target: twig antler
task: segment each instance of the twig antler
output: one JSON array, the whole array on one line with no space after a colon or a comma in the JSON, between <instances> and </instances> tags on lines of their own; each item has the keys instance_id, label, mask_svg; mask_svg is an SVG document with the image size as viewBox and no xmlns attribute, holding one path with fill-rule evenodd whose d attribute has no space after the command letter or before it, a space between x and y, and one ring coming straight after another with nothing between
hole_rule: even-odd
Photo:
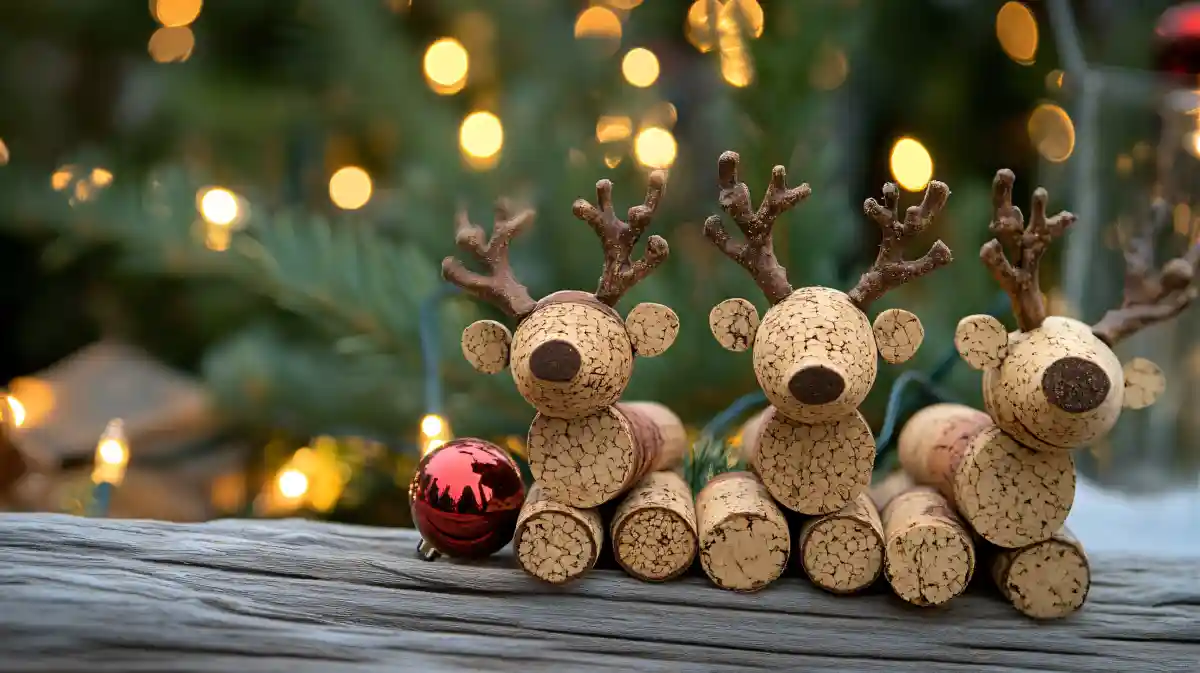
<instances>
[{"instance_id":1,"label":"twig antler","mask_svg":"<svg viewBox=\"0 0 1200 673\"><path fill-rule=\"evenodd\" d=\"M851 300L863 311L890 290L952 262L951 250L939 239L925 255L916 260L903 260L904 243L924 231L946 204L950 191L946 184L938 181L930 181L920 205L908 207L902 222L899 217L899 189L894 183L886 183L883 188L883 204L870 197L864 204L864 212L878 224L882 233L882 241L875 262L848 293Z\"/></svg>"},{"instance_id":2,"label":"twig antler","mask_svg":"<svg viewBox=\"0 0 1200 673\"><path fill-rule=\"evenodd\" d=\"M980 258L1002 288L1009 296L1019 330L1028 331L1038 328L1046 318L1046 306L1039 285L1039 263L1054 238L1060 237L1075 220L1075 214L1063 211L1051 217L1046 216L1048 192L1039 186L1033 193L1030 217L1027 227L1020 209L1012 205L1012 195L1015 176L1010 169L1000 169L993 180L993 217L988 229L995 237L981 248ZM1014 266L1006 255L1006 247L1019 254Z\"/></svg>"},{"instance_id":3,"label":"twig antler","mask_svg":"<svg viewBox=\"0 0 1200 673\"><path fill-rule=\"evenodd\" d=\"M597 182L597 204L593 205L584 199L577 200L572 207L575 217L588 223L600 238L604 249L604 267L595 296L599 301L614 307L621 296L648 275L669 256L668 243L661 236L653 235L648 239L646 252L641 260L631 261L632 249L651 222L660 202L666 184L666 174L658 170L651 174L644 203L628 209L628 223L622 222L615 213L612 203L612 182L606 179Z\"/></svg>"},{"instance_id":4,"label":"twig antler","mask_svg":"<svg viewBox=\"0 0 1200 673\"><path fill-rule=\"evenodd\" d=\"M786 185L786 169L782 166L774 166L769 185L757 211L752 210L748 186L738 180L739 154L728 150L719 157L718 174L720 189L719 202L722 208L735 222L746 238L744 243L735 243L723 226L720 216L715 215L708 217L703 227L706 237L727 256L747 270L773 306L787 297L794 291L786 276L786 269L780 265L774 253L772 233L776 218L810 196L812 190L807 183L789 189Z\"/></svg>"},{"instance_id":5,"label":"twig antler","mask_svg":"<svg viewBox=\"0 0 1200 673\"><path fill-rule=\"evenodd\" d=\"M457 245L489 268L491 275L485 276L468 270L459 260L450 255L442 261L442 274L444 279L456 285L477 298L494 304L508 315L519 320L533 310L535 304L526 287L516 280L509 263L508 253L511 239L521 233L534 220L535 211L526 209L512 216L511 207L506 200L501 199L496 204L492 236L486 241L483 229L469 221L465 207L461 206L457 212L455 240Z\"/></svg>"},{"instance_id":6,"label":"twig antler","mask_svg":"<svg viewBox=\"0 0 1200 673\"><path fill-rule=\"evenodd\" d=\"M1119 341L1148 326L1177 316L1196 298L1200 291L1191 285L1200 261L1200 243L1194 244L1183 257L1170 260L1159 270L1155 268L1155 248L1158 235L1171 217L1171 209L1165 201L1159 199L1152 205L1148 220L1135 235L1129 237L1124 250L1125 266L1125 286L1121 307L1109 311L1091 328L1094 334L1111 347Z\"/></svg>"}]
</instances>

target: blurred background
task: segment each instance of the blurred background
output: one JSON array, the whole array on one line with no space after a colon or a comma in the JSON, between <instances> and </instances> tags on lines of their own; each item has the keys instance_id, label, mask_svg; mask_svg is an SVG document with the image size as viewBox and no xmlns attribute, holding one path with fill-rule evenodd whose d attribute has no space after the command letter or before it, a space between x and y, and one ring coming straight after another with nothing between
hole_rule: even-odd
<instances>
[{"instance_id":1,"label":"blurred background","mask_svg":"<svg viewBox=\"0 0 1200 673\"><path fill-rule=\"evenodd\" d=\"M507 376L476 375L461 357L457 337L469 321L498 314L443 287L437 268L452 251L454 206L467 203L474 221L490 226L492 200L505 195L538 209L537 223L511 250L516 273L536 297L564 288L594 289L602 260L599 241L569 210L603 176L614 180L617 211L641 202L649 169L669 169L670 185L652 230L670 241L672 258L622 303L651 300L673 306L684 326L668 356L638 363L627 398L662 400L697 430L740 395L757 389L748 356L722 352L706 328L709 308L732 295L767 304L748 276L706 243L700 223L716 210L716 157L727 148L741 152L744 179L758 199L774 164L786 165L791 183L809 182L814 195L777 226L776 248L794 283L850 288L873 258L880 232L862 214L862 201L895 180L910 206L933 177L950 183L950 205L909 256L943 238L957 254L954 265L888 295L872 312L899 305L918 313L928 334L920 355L904 367L884 366L863 411L878 433L895 378L906 369L933 373L946 358L959 317L997 309L997 287L976 258L990 219L990 181L997 168L1015 169L1019 206L1039 183L1051 189L1050 208L1075 210L1081 219L1044 263L1043 282L1055 311L1093 322L1121 297L1121 244L1159 196L1169 200L1173 215L1160 240L1163 255L1181 253L1200 232L1196 75L1200 70L1200 9L1161 0L908 0L507 0L43 0L0 3L0 377L7 382L6 436L0 449L0 505L16 509L87 511L98 442L110 419L124 419L116 459L128 468L112 496L111 515L183 520L296 514L376 525L408 525L407 482L422 451L455 436L487 437L520 455L532 413ZM1081 490L1071 521L1086 544L1166 549L1200 545L1200 318L1193 314L1133 338L1120 353L1154 358L1169 374L1168 394L1153 410L1127 413L1110 440L1080 452ZM980 375L961 365L937 373L944 396L978 405Z\"/></svg>"}]
</instances>

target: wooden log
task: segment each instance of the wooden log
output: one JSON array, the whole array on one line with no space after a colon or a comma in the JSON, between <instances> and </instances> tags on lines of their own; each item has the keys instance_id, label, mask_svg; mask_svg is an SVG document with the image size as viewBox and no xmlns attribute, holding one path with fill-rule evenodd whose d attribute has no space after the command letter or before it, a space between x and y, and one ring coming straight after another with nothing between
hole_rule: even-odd
<instances>
[{"instance_id":1,"label":"wooden log","mask_svg":"<svg viewBox=\"0 0 1200 673\"><path fill-rule=\"evenodd\" d=\"M769 408L748 420L742 428L742 457L763 482L768 491L780 505L801 514L822 515L836 512L868 489L875 455L875 441L868 425L859 412L853 411L830 420L812 423L803 423L787 418L774 407Z\"/></svg>"},{"instance_id":2,"label":"wooden log","mask_svg":"<svg viewBox=\"0 0 1200 673\"><path fill-rule=\"evenodd\" d=\"M679 417L662 405L651 402L626 402L609 407L595 414L576 419L560 419L538 414L531 425L527 448L531 470L535 478L554 500L574 507L589 508L598 506L619 497L650 472L671 468L679 464L687 446L686 431Z\"/></svg>"},{"instance_id":3,"label":"wooden log","mask_svg":"<svg viewBox=\"0 0 1200 673\"><path fill-rule=\"evenodd\" d=\"M578 578L593 568L599 557L603 542L603 528L600 514L594 509L579 509L553 500L541 485L535 483L529 492L518 517L513 543L518 564L533 577L554 584L562 584Z\"/></svg>"},{"instance_id":4,"label":"wooden log","mask_svg":"<svg viewBox=\"0 0 1200 673\"><path fill-rule=\"evenodd\" d=\"M940 605L958 596L966 589L975 567L975 552L971 534L951 509L948 502L934 488L917 486L892 498L881 514L885 540L884 572L895 593L907 602L920 606Z\"/></svg>"},{"instance_id":5,"label":"wooden log","mask_svg":"<svg viewBox=\"0 0 1200 673\"><path fill-rule=\"evenodd\" d=\"M916 482L937 488L978 534L991 543L1004 548L1018 548L1047 539L1064 524L1074 499L1075 473L1073 460L1069 452L1034 451L1018 443L994 424L986 413L963 405L937 404L918 411L902 429L899 440L899 455L902 466Z\"/></svg>"},{"instance_id":6,"label":"wooden log","mask_svg":"<svg viewBox=\"0 0 1200 673\"><path fill-rule=\"evenodd\" d=\"M884 542L882 524L875 505L866 493L860 493L856 498L836 513L810 519L802 524L799 535L798 550L803 570L816 586L834 593L853 593L866 588L877 580L882 571Z\"/></svg>"},{"instance_id":7,"label":"wooden log","mask_svg":"<svg viewBox=\"0 0 1200 673\"><path fill-rule=\"evenodd\" d=\"M1036 619L1055 619L1064 617L1080 609L1086 600L1091 584L1091 574L1087 556L1081 544L1064 526L1048 540L1013 550L998 550L992 558L991 567L992 577L1002 594L1022 613Z\"/></svg>"},{"instance_id":8,"label":"wooden log","mask_svg":"<svg viewBox=\"0 0 1200 673\"><path fill-rule=\"evenodd\" d=\"M750 592L760 590L780 577L786 567L791 545L789 529L782 513L771 499L765 488L756 476L747 472L731 472L717 475L698 493L696 501L697 521L700 534L700 554L702 569L717 586L730 590Z\"/></svg>"},{"instance_id":9,"label":"wooden log","mask_svg":"<svg viewBox=\"0 0 1200 673\"><path fill-rule=\"evenodd\" d=\"M1097 578L1084 608L1068 619L1044 622L1024 619L991 592L973 590L942 608L918 613L881 591L846 599L814 589L808 582L786 576L766 591L748 595L716 589L703 577L687 576L668 583L644 584L614 570L595 569L580 581L557 587L534 580L513 566L510 548L484 560L423 562L416 557L417 531L284 520L224 520L201 524L89 519L49 514L0 515L0 671L226 673L386 673L400 670L447 671L728 672L758 670L885 673L960 673L1049 670L1086 673L1193 670L1200 641L1200 567L1195 558L1159 558L1094 554L1090 564Z\"/></svg>"},{"instance_id":10,"label":"wooden log","mask_svg":"<svg viewBox=\"0 0 1200 673\"><path fill-rule=\"evenodd\" d=\"M614 555L617 561L630 575L646 581L661 581L675 578L691 567L696 555L698 539L693 496L687 484L679 474L669 471L656 471L646 476L622 501L614 514L610 528Z\"/></svg>"}]
</instances>

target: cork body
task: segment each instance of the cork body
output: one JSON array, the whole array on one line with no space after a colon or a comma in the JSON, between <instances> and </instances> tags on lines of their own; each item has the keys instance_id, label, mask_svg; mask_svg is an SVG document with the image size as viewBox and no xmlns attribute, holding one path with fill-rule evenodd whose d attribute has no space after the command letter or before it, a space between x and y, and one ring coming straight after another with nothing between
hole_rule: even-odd
<instances>
[{"instance_id":1,"label":"cork body","mask_svg":"<svg viewBox=\"0 0 1200 673\"><path fill-rule=\"evenodd\" d=\"M889 583L900 598L915 605L929 606L942 604L961 594L965 589L974 571L975 553L970 533L943 497L934 488L917 486L892 498L881 514L885 542L884 571Z\"/></svg>"},{"instance_id":2,"label":"cork body","mask_svg":"<svg viewBox=\"0 0 1200 673\"><path fill-rule=\"evenodd\" d=\"M824 422L803 423L789 419L772 406L747 421L742 431L742 456L758 475L772 496L784 507L803 514L820 515L836 512L866 490L869 485L875 456L875 442L869 427L857 409Z\"/></svg>"},{"instance_id":3,"label":"cork body","mask_svg":"<svg viewBox=\"0 0 1200 673\"><path fill-rule=\"evenodd\" d=\"M872 499L865 492L859 494L838 512L805 521L800 530L798 541L798 551L804 571L815 585L830 592L843 594L857 592L873 584L882 572L884 543L882 523Z\"/></svg>"},{"instance_id":4,"label":"cork body","mask_svg":"<svg viewBox=\"0 0 1200 673\"><path fill-rule=\"evenodd\" d=\"M992 559L991 567L992 577L1001 592L1017 610L1034 619L1053 619L1065 617L1083 606L1090 588L1090 568L1083 546L1064 526L1049 539L1018 549L998 551Z\"/></svg>"},{"instance_id":5,"label":"cork body","mask_svg":"<svg viewBox=\"0 0 1200 673\"><path fill-rule=\"evenodd\" d=\"M984 370L983 387L985 406L998 426L1019 442L1032 449L1046 451L1066 451L1089 443L1106 435L1112 428L1120 414L1125 383L1121 364L1111 349L1093 335L1088 324L1064 317L1048 317L1039 329L1010 334L1007 355L999 367ZM1088 395L1101 395L1102 399L1094 409L1073 410L1069 393L1083 394L1073 389L1064 391L1056 382L1053 367L1062 367L1068 360L1073 361L1076 381L1072 385L1085 388Z\"/></svg>"},{"instance_id":6,"label":"cork body","mask_svg":"<svg viewBox=\"0 0 1200 673\"><path fill-rule=\"evenodd\" d=\"M534 483L519 514L513 541L513 546L518 564L533 577L554 584L561 584L580 577L596 564L603 544L603 528L600 515L596 510L574 508L551 499L543 488Z\"/></svg>"},{"instance_id":7,"label":"cork body","mask_svg":"<svg viewBox=\"0 0 1200 673\"><path fill-rule=\"evenodd\" d=\"M584 293L565 293L570 300L554 301L555 294L542 300L535 311L520 323L512 339L510 368L518 391L540 414L554 418L573 419L593 414L615 403L620 397L632 374L633 350L625 327L617 314ZM539 377L535 352L552 341L573 355L570 377Z\"/></svg>"},{"instance_id":8,"label":"cork body","mask_svg":"<svg viewBox=\"0 0 1200 673\"><path fill-rule=\"evenodd\" d=\"M586 417L570 419L554 418L539 413L531 425L528 438L528 452L530 467L534 477L552 498L562 503L581 508L595 507L621 495L648 473L673 467L681 461L687 445L686 432L680 419L663 405L647 402L619 403Z\"/></svg>"},{"instance_id":9,"label":"cork body","mask_svg":"<svg viewBox=\"0 0 1200 673\"><path fill-rule=\"evenodd\" d=\"M753 360L756 376L764 393L773 406L789 418L805 422L825 421L853 413L873 386L877 372L876 344L872 328L865 314L856 307L844 292L824 287L802 287L767 311L757 331L753 346ZM845 384L835 401L821 404L806 404L794 395L788 384L798 369L807 365L825 365L838 372Z\"/></svg>"},{"instance_id":10,"label":"cork body","mask_svg":"<svg viewBox=\"0 0 1200 673\"><path fill-rule=\"evenodd\" d=\"M1073 459L1068 452L1034 451L1020 444L990 421L986 414L962 405L938 404L923 409L912 417L901 432L899 450L901 464L914 481L934 487L955 506L962 516L980 536L999 547L1016 548L1047 539L1063 525L1074 499L1075 473Z\"/></svg>"},{"instance_id":11,"label":"cork body","mask_svg":"<svg viewBox=\"0 0 1200 673\"><path fill-rule=\"evenodd\" d=\"M700 532L700 559L703 570L717 586L725 589L747 592L760 590L778 578L786 567L790 549L790 533L784 517L756 476L747 472L733 472L719 475L711 480L698 495L696 501L697 524Z\"/></svg>"},{"instance_id":12,"label":"cork body","mask_svg":"<svg viewBox=\"0 0 1200 673\"><path fill-rule=\"evenodd\" d=\"M676 577L691 567L696 555L698 537L693 497L684 479L674 471L655 471L645 476L622 501L614 514L610 529L614 556L623 569L634 577L648 581L663 581Z\"/></svg>"}]
</instances>

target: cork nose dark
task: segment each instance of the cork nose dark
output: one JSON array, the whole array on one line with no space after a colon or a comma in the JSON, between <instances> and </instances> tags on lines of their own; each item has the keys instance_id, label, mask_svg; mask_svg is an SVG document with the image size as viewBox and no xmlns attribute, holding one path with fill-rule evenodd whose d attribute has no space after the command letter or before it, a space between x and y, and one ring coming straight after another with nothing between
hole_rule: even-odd
<instances>
[{"instance_id":1,"label":"cork nose dark","mask_svg":"<svg viewBox=\"0 0 1200 673\"><path fill-rule=\"evenodd\" d=\"M845 382L841 374L830 368L820 365L810 365L799 370L789 379L788 388L792 395L801 403L813 405L827 404L839 398L845 388Z\"/></svg>"},{"instance_id":2,"label":"cork nose dark","mask_svg":"<svg viewBox=\"0 0 1200 673\"><path fill-rule=\"evenodd\" d=\"M1100 406L1107 397L1111 387L1111 382L1108 376L1100 366L1086 359L1075 357L1064 357L1053 362L1045 371L1042 377L1042 387L1047 400L1056 407L1070 413L1082 413L1093 410Z\"/></svg>"},{"instance_id":3,"label":"cork nose dark","mask_svg":"<svg viewBox=\"0 0 1200 673\"><path fill-rule=\"evenodd\" d=\"M540 380L550 382L564 382L572 380L578 372L581 366L581 357L579 352L571 343L561 340L550 340L536 347L530 357L530 370L533 376Z\"/></svg>"}]
</instances>

